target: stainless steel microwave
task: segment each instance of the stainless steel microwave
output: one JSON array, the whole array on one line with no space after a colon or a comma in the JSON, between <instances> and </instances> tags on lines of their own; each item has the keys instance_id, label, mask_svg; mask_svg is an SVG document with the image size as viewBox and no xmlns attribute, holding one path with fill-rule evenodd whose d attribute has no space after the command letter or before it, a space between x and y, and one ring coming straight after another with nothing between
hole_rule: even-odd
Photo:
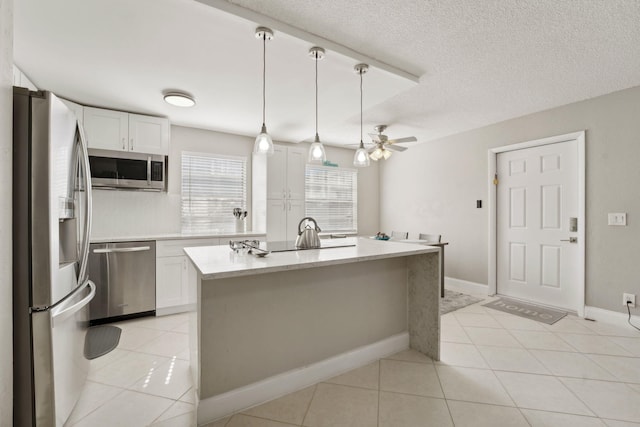
<instances>
[{"instance_id":1,"label":"stainless steel microwave","mask_svg":"<svg viewBox=\"0 0 640 427\"><path fill-rule=\"evenodd\" d=\"M167 165L166 156L161 155L93 149L89 149L89 159L92 182L92 187L108 189L123 189L140 190L161 191L166 190L166 177Z\"/></svg>"}]
</instances>

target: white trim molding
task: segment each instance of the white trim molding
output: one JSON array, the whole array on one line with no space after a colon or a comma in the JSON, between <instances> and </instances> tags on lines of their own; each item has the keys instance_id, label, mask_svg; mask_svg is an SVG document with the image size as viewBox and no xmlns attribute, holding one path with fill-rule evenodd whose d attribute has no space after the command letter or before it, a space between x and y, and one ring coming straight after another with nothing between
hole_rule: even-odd
<instances>
[{"instance_id":1,"label":"white trim molding","mask_svg":"<svg viewBox=\"0 0 640 427\"><path fill-rule=\"evenodd\" d=\"M239 388L225 393L201 400L197 405L197 425L209 423L237 412L296 391L343 373L362 366L392 354L409 348L409 335L407 331L385 339L321 361L302 368L291 370Z\"/></svg>"},{"instance_id":2,"label":"white trim molding","mask_svg":"<svg viewBox=\"0 0 640 427\"><path fill-rule=\"evenodd\" d=\"M482 284L449 277L445 276L445 288L452 291L464 293L470 295L484 298L488 296L488 289L487 285Z\"/></svg>"},{"instance_id":3,"label":"white trim molding","mask_svg":"<svg viewBox=\"0 0 640 427\"><path fill-rule=\"evenodd\" d=\"M585 145L585 131L578 131L572 133L519 143L488 149L488 162L489 224L488 228L489 232L488 239L489 244L488 253L488 294L493 295L497 293L497 206L496 187L493 182L497 168L497 154L505 152L569 141L576 140L577 144L578 190L578 249L580 257L577 282L579 288L574 307L567 307L567 309L574 310L581 317L585 317L585 273L586 241L585 222L586 178Z\"/></svg>"},{"instance_id":4,"label":"white trim molding","mask_svg":"<svg viewBox=\"0 0 640 427\"><path fill-rule=\"evenodd\" d=\"M630 328L632 327L628 325L628 320L629 316L628 313L623 313L589 306L585 306L585 313L584 317L587 319L620 326L626 326ZM631 320L636 326L640 327L640 316L636 315L631 315Z\"/></svg>"},{"instance_id":5,"label":"white trim molding","mask_svg":"<svg viewBox=\"0 0 640 427\"><path fill-rule=\"evenodd\" d=\"M196 304L185 304L181 305L166 307L156 308L156 317L188 312L196 311Z\"/></svg>"}]
</instances>

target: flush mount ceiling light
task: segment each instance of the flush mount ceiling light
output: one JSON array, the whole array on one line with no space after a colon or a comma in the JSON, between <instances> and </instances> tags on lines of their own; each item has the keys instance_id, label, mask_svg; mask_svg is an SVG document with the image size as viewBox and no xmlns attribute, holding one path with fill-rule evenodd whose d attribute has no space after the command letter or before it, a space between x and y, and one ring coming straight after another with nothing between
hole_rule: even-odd
<instances>
[{"instance_id":1,"label":"flush mount ceiling light","mask_svg":"<svg viewBox=\"0 0 640 427\"><path fill-rule=\"evenodd\" d=\"M266 99L266 41L273 39L273 33L271 29L264 27L257 27L255 34L256 38L261 39L263 43L263 73L262 98L263 102L262 109L262 117L263 121L260 133L256 138L253 152L257 154L264 154L268 156L272 155L274 152L273 140L267 132L265 121Z\"/></svg>"},{"instance_id":2,"label":"flush mount ceiling light","mask_svg":"<svg viewBox=\"0 0 640 427\"><path fill-rule=\"evenodd\" d=\"M191 107L195 105L195 100L193 96L184 92L173 91L164 93L164 100L169 104L174 106L183 107Z\"/></svg>"},{"instance_id":3,"label":"flush mount ceiling light","mask_svg":"<svg viewBox=\"0 0 640 427\"><path fill-rule=\"evenodd\" d=\"M354 71L359 74L360 80L360 141L359 146L354 155L353 165L357 167L368 167L370 164L369 156L364 146L363 139L363 86L362 84L363 80L362 76L368 71L368 65L363 63L358 64L354 67Z\"/></svg>"},{"instance_id":4,"label":"flush mount ceiling light","mask_svg":"<svg viewBox=\"0 0 640 427\"><path fill-rule=\"evenodd\" d=\"M313 47L309 50L309 54L315 62L315 137L313 142L310 147L308 159L308 163L318 163L323 164L326 160L326 154L323 146L319 139L318 128L318 61L324 58L325 50L320 47Z\"/></svg>"}]
</instances>

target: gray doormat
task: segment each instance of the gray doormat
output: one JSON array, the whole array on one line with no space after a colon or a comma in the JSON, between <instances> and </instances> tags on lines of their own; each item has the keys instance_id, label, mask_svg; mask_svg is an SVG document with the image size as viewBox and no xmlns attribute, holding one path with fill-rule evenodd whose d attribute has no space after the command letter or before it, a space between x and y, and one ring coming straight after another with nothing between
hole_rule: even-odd
<instances>
[{"instance_id":1,"label":"gray doormat","mask_svg":"<svg viewBox=\"0 0 640 427\"><path fill-rule=\"evenodd\" d=\"M550 325L556 322L568 314L565 312L522 302L504 297L482 305L491 308L525 318L538 321Z\"/></svg>"},{"instance_id":2,"label":"gray doormat","mask_svg":"<svg viewBox=\"0 0 640 427\"><path fill-rule=\"evenodd\" d=\"M85 337L85 345L84 352L86 358L91 360L106 354L116 348L119 342L121 331L119 327L108 325L102 325L98 326L93 326L89 328Z\"/></svg>"},{"instance_id":3,"label":"gray doormat","mask_svg":"<svg viewBox=\"0 0 640 427\"><path fill-rule=\"evenodd\" d=\"M442 315L459 309L472 304L482 301L482 298L474 297L463 293L455 292L445 289L445 296L440 299L440 315Z\"/></svg>"}]
</instances>

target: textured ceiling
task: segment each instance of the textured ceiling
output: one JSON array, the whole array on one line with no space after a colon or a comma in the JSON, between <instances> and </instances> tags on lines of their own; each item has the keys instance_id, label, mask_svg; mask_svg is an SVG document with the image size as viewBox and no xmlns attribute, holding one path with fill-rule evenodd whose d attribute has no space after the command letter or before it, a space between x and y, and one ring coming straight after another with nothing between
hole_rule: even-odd
<instances>
[{"instance_id":1,"label":"textured ceiling","mask_svg":"<svg viewBox=\"0 0 640 427\"><path fill-rule=\"evenodd\" d=\"M252 36L253 27L266 21L276 29L276 39L268 45L269 70L267 126L276 139L296 142L313 136L313 62L303 57L317 35L355 54L350 57L329 51L327 62L320 65L320 133L325 143L341 144L358 141L359 127L357 80L349 70L364 55L419 77L419 84L404 85L395 78L388 84L383 81L388 74L375 67L364 79L365 132L370 132L375 124L390 124L387 134L392 138L413 135L421 142L619 90L640 85L640 0L323 0L198 0L62 0L55 2L20 0L15 5L15 61L37 84L85 103L146 113L168 115L175 123L254 136L260 125L260 45ZM197 95L197 108L178 112L158 101L160 89L183 88ZM287 27L313 37L283 34ZM221 10L235 12L240 17L222 17Z\"/></svg>"},{"instance_id":2,"label":"textured ceiling","mask_svg":"<svg viewBox=\"0 0 640 427\"><path fill-rule=\"evenodd\" d=\"M302 28L311 33L336 41L366 55L420 76L419 85L365 112L365 123L370 126L376 123L392 123L387 133L392 137L415 134L421 142L631 87L640 85L640 0L377 0L268 0L232 0L233 3Z\"/></svg>"}]
</instances>

